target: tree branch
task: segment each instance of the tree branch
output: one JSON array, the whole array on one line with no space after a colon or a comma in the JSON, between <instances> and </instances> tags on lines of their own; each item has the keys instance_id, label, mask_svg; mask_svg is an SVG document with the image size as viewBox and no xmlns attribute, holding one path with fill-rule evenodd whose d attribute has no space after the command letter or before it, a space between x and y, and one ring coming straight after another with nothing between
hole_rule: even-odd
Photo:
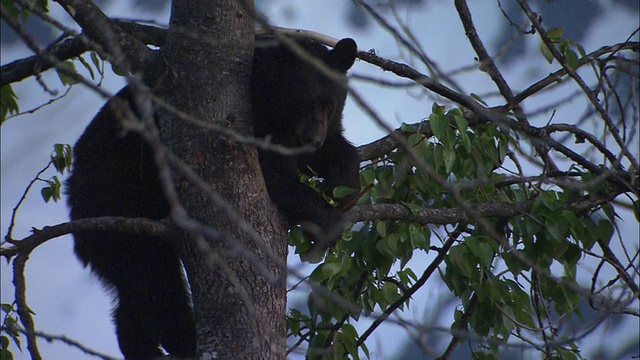
<instances>
[{"instance_id":1,"label":"tree branch","mask_svg":"<svg viewBox=\"0 0 640 360\"><path fill-rule=\"evenodd\" d=\"M404 205L400 204L386 204L358 205L349 210L345 215L349 221L354 223L362 221L383 220L399 220L415 222L423 225L432 224L452 224L460 222L472 222L480 218L509 218L520 214L527 213L531 210L534 200L526 200L521 202L513 203L495 202L497 203L468 204L467 209L459 208L422 208L413 211ZM606 197L598 197L584 196L572 202L566 204L564 208L576 213L581 213L605 203L615 196L612 194Z\"/></svg>"},{"instance_id":2,"label":"tree branch","mask_svg":"<svg viewBox=\"0 0 640 360\"><path fill-rule=\"evenodd\" d=\"M473 48L480 60L482 69L486 71L498 88L502 96L508 103L512 101L514 97L513 92L498 69L495 63L487 51L482 41L477 33L469 10L465 0L456 0L455 5L462 23L465 29L465 32ZM534 141L533 145L536 151L545 164L545 169L550 172L558 171L558 168L548 154L547 148L542 144ZM515 106L513 109L516 119L525 126L529 126L529 122L525 113L521 107Z\"/></svg>"},{"instance_id":3,"label":"tree branch","mask_svg":"<svg viewBox=\"0 0 640 360\"><path fill-rule=\"evenodd\" d=\"M413 294L422 287L442 262L453 244L462 232L461 230L457 230L448 237L447 241L443 244L442 248L438 250L438 254L429 266L425 270L422 275L410 289L406 292L396 301L387 308L358 339L355 346L360 346L372 334L374 330L392 314L397 309L413 296Z\"/></svg>"},{"instance_id":4,"label":"tree branch","mask_svg":"<svg viewBox=\"0 0 640 360\"><path fill-rule=\"evenodd\" d=\"M96 87L79 74L73 71L71 71L59 60L39 47L39 46L26 30L15 20L8 16L4 4L0 4L0 14L2 18L22 39L31 50L36 53L38 57L51 66L55 67L57 71L61 72L69 76L76 81L85 85L93 89L105 97L110 97L111 94L100 88Z\"/></svg>"},{"instance_id":5,"label":"tree branch","mask_svg":"<svg viewBox=\"0 0 640 360\"><path fill-rule=\"evenodd\" d=\"M566 69L562 68L531 85L524 90L514 96L513 100L506 105L509 111L526 99L544 89L548 86L556 82L558 82L567 74ZM585 57L580 59L576 69L608 53L614 53L623 50L631 50L636 52L640 52L640 43L630 41L610 46L604 46L590 53Z\"/></svg>"},{"instance_id":6,"label":"tree branch","mask_svg":"<svg viewBox=\"0 0 640 360\"><path fill-rule=\"evenodd\" d=\"M40 56L36 55L30 57L14 61L5 65L0 68L0 86L21 81L29 77L50 69L54 66L51 63L43 61ZM91 46L90 41L85 33L66 39L62 43L55 45L50 45L49 54L60 61L68 60L79 56L88 51L96 50L95 46ZM163 45L166 37L166 30L158 27L140 24L129 21L115 21L112 22L145 44L153 45L159 47Z\"/></svg>"},{"instance_id":7,"label":"tree branch","mask_svg":"<svg viewBox=\"0 0 640 360\"><path fill-rule=\"evenodd\" d=\"M511 101L513 97L511 89L497 67L495 63L487 51L474 26L471 14L467 6L466 1L462 0L455 0L455 5L464 28L467 37L477 55L480 62L480 68L486 71L498 88L501 94L507 101Z\"/></svg>"},{"instance_id":8,"label":"tree branch","mask_svg":"<svg viewBox=\"0 0 640 360\"><path fill-rule=\"evenodd\" d=\"M537 15L531 9L525 0L516 0L535 28L538 32L542 40L554 57L561 65L566 72L578 85L582 90L590 102L604 121L611 134L620 147L621 151L629 160L632 166L637 173L639 169L639 165L637 160L629 150L624 142L620 137L619 130L615 125L609 114L601 105L595 95L580 76L568 64L564 56L558 51L540 23Z\"/></svg>"},{"instance_id":9,"label":"tree branch","mask_svg":"<svg viewBox=\"0 0 640 360\"><path fill-rule=\"evenodd\" d=\"M470 300L468 305L465 307L465 311L460 319L460 320L456 329L452 330L453 336L447 348L443 354L435 360L445 360L450 358L453 352L458 345L469 333L468 328L470 319L476 310L478 305L478 300L477 293L474 292Z\"/></svg>"},{"instance_id":10,"label":"tree branch","mask_svg":"<svg viewBox=\"0 0 640 360\"><path fill-rule=\"evenodd\" d=\"M92 1L84 0L56 0L80 26L86 36L100 45L102 49L95 49L105 58L109 57L112 63L126 72L136 72L145 70L152 59L154 51L148 48L145 44L121 29L120 27L110 21L110 20Z\"/></svg>"},{"instance_id":11,"label":"tree branch","mask_svg":"<svg viewBox=\"0 0 640 360\"><path fill-rule=\"evenodd\" d=\"M104 217L80 219L52 226L45 226L42 230L34 229L33 234L23 239L13 241L13 246L0 249L0 255L8 259L22 252L29 252L48 240L64 235L79 232L89 232L87 231L99 232L114 231L119 232L157 236L167 236L170 231L169 225L162 221L140 218L112 217Z\"/></svg>"},{"instance_id":12,"label":"tree branch","mask_svg":"<svg viewBox=\"0 0 640 360\"><path fill-rule=\"evenodd\" d=\"M20 319L25 328L27 340L27 347L33 360L41 360L42 357L39 351L35 334L35 325L26 298L26 280L25 273L26 263L29 257L30 252L23 253L20 253L13 262L13 282L15 289L15 299L17 306L17 312Z\"/></svg>"}]
</instances>

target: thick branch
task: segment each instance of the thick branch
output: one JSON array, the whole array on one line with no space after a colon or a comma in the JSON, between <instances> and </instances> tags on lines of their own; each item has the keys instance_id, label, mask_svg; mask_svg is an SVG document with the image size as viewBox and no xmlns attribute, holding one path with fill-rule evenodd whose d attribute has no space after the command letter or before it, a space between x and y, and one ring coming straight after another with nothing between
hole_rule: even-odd
<instances>
[{"instance_id":1,"label":"thick branch","mask_svg":"<svg viewBox=\"0 0 640 360\"><path fill-rule=\"evenodd\" d=\"M479 217L502 217L506 218L528 212L531 208L533 204L533 199L518 203L490 203L484 204L468 205L469 211L466 211L460 208L422 208L417 211L413 212L406 206L399 204L387 204L359 205L354 207L346 213L348 218L351 222L365 221L370 221L379 219L384 220L399 220L415 222L425 225L430 224L450 224L462 222L470 222Z\"/></svg>"},{"instance_id":2,"label":"thick branch","mask_svg":"<svg viewBox=\"0 0 640 360\"><path fill-rule=\"evenodd\" d=\"M129 72L136 72L144 70L151 59L154 52L143 43L114 24L110 20L93 2L82 0L56 0L82 28L85 35L89 38L98 43L108 54L113 64L117 65L123 70Z\"/></svg>"},{"instance_id":3,"label":"thick branch","mask_svg":"<svg viewBox=\"0 0 640 360\"><path fill-rule=\"evenodd\" d=\"M44 61L37 54L30 57L14 61L2 66L0 72L0 86L21 81L29 77L48 70L53 67L51 63ZM136 23L128 21L114 21L119 27L144 43L156 46L162 46L166 37L166 29ZM61 61L68 60L79 56L88 51L95 50L89 43L89 41L85 34L67 39L61 43L54 46L49 51L50 55Z\"/></svg>"},{"instance_id":4,"label":"thick branch","mask_svg":"<svg viewBox=\"0 0 640 360\"><path fill-rule=\"evenodd\" d=\"M67 75L76 81L85 85L99 93L105 97L112 97L109 93L103 89L94 85L79 74L74 71L69 70L62 62L45 51L41 49L35 41L19 22L7 15L7 11L5 9L4 4L0 4L0 15L5 22L19 35L28 47L47 63L52 65L59 71ZM43 83L43 85L47 91L46 86Z\"/></svg>"},{"instance_id":5,"label":"thick branch","mask_svg":"<svg viewBox=\"0 0 640 360\"><path fill-rule=\"evenodd\" d=\"M452 224L462 222L473 222L478 218L509 218L521 214L529 212L533 204L533 199L515 203L498 203L468 204L467 209L459 208L421 208L416 211L412 211L407 207L401 204L380 204L355 206L346 213L348 220L352 222L379 220L399 220L416 222L424 225L429 224ZM605 198L585 196L566 205L565 209L577 213L581 213L609 201L612 196Z\"/></svg>"},{"instance_id":6,"label":"thick branch","mask_svg":"<svg viewBox=\"0 0 640 360\"><path fill-rule=\"evenodd\" d=\"M160 221L143 218L109 217L80 219L57 225L51 226L45 226L42 230L34 229L33 234L23 239L14 241L15 246L7 248L0 249L0 256L4 256L8 259L19 253L32 250L43 243L51 239L64 235L72 233L89 231L96 232L115 231L120 232L158 236L168 235L170 230L168 225Z\"/></svg>"}]
</instances>

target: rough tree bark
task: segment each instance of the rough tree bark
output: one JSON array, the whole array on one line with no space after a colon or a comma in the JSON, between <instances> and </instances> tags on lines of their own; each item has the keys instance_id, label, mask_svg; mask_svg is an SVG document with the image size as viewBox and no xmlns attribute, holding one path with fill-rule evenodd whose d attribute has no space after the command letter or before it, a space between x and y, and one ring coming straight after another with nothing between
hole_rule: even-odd
<instances>
[{"instance_id":1,"label":"rough tree bark","mask_svg":"<svg viewBox=\"0 0 640 360\"><path fill-rule=\"evenodd\" d=\"M160 117L161 136L168 149L190 167L210 188L209 196L183 172L173 169L176 188L181 204L187 211L188 219L173 207L173 217L185 230L180 235L186 255L185 266L191 283L197 324L198 346L197 358L202 358L203 354L224 359L239 358L285 359L285 345L286 267L287 237L281 220L269 201L258 163L255 148L228 138L214 131L208 131L165 110ZM167 62L168 74L159 92L169 104L201 121L223 127L244 135L251 135L251 105L249 87L255 23L252 1L227 0L214 2L200 0L196 1L174 1L167 40L162 52ZM217 194L226 204L215 199Z\"/></svg>"}]
</instances>

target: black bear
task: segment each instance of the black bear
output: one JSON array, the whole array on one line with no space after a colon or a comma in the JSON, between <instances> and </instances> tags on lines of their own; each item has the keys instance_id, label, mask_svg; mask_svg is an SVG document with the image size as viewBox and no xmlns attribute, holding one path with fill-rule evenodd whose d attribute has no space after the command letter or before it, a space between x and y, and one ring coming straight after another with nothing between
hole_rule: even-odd
<instances>
[{"instance_id":1,"label":"black bear","mask_svg":"<svg viewBox=\"0 0 640 360\"><path fill-rule=\"evenodd\" d=\"M358 48L352 39L343 39L330 51L321 44L308 40L300 40L296 43L313 57L307 59L291 51L283 44L275 46L260 46L264 43L273 43L275 39L266 37L256 43L252 81L254 133L256 137L269 139L272 143L290 148L309 147L311 151L294 155L285 155L277 151L259 148L259 160L270 197L292 225L301 223L321 249L334 242L342 232L342 212L328 203L317 190L332 198L335 186L345 186L356 190L353 194L340 199L342 211L352 201L360 188L358 155L356 149L343 137L342 114L347 94L345 73L354 63ZM301 182L301 175L322 179L321 188L316 190ZM311 63L314 58L329 67L323 71ZM340 81L328 77L326 71L332 72Z\"/></svg>"},{"instance_id":2,"label":"black bear","mask_svg":"<svg viewBox=\"0 0 640 360\"><path fill-rule=\"evenodd\" d=\"M179 245L167 238L116 232L74 232L76 254L85 265L91 265L91 269L114 295L118 302L113 313L120 348L126 359L149 359L163 354L160 343L168 353L183 357L195 356L196 338L190 295L183 273ZM159 179L150 148L141 137L133 133L125 134L119 125L117 114L123 109L122 102L109 101L95 117L75 145L73 171L67 182L68 203L70 207L70 219L76 219L106 216L141 217L159 220L169 216L169 208ZM130 97L128 87L116 94L119 99L128 101Z\"/></svg>"},{"instance_id":3,"label":"black bear","mask_svg":"<svg viewBox=\"0 0 640 360\"><path fill-rule=\"evenodd\" d=\"M332 51L310 40L296 40L296 44L312 56L301 58L271 36L256 38L252 82L255 136L267 138L274 143L289 147L307 146L312 151L287 157L275 151L260 150L259 158L269 195L291 224L309 223L317 225L311 233L318 242L324 235L328 243L336 240L342 219L341 211L327 203L319 193L301 182L298 172L309 172L310 167L323 181L324 190L329 194L339 184L359 190L358 157L354 147L342 136L341 114L346 96L345 74L356 58L356 43L350 39L342 39ZM74 234L76 254L85 265L89 265L117 300L114 317L119 345L126 359L150 359L163 354L162 348L172 355L180 357L194 357L196 348L196 335L190 296L180 257L180 247L172 239L119 232L79 232ZM125 133L118 121L123 104L109 101L94 118L74 147L75 158L73 171L67 183L71 219L107 216L144 217L159 220L169 216L169 208L160 183L151 150L141 137L133 133ZM328 77L312 63L319 60L344 80L335 82ZM131 106L129 90L125 88L116 95ZM352 200L352 196L343 200L345 204Z\"/></svg>"}]
</instances>

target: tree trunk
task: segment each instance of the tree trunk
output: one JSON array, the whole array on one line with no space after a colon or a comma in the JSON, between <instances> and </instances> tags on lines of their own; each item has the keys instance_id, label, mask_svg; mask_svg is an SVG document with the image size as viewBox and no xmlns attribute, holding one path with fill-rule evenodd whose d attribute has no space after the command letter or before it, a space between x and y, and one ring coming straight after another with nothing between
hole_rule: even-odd
<instances>
[{"instance_id":1,"label":"tree trunk","mask_svg":"<svg viewBox=\"0 0 640 360\"><path fill-rule=\"evenodd\" d=\"M173 172L177 193L190 218L196 220L199 224L182 221L179 212L173 211L174 218L185 230L181 236L185 253L185 265L192 289L198 337L197 358L204 358L203 354L223 359L242 358L285 359L286 258L287 239L281 219L268 198L254 147L197 125L166 111L161 116L161 135L169 150L183 161L207 184L212 195L198 187L185 173L173 168ZM245 136L251 136L251 100L249 88L254 35L253 2L232 0L212 1L197 0L193 1L174 1L167 42L162 51L166 59L169 73L160 92L171 105L201 121L221 127ZM225 200L235 215L216 199L216 195Z\"/></svg>"}]
</instances>

